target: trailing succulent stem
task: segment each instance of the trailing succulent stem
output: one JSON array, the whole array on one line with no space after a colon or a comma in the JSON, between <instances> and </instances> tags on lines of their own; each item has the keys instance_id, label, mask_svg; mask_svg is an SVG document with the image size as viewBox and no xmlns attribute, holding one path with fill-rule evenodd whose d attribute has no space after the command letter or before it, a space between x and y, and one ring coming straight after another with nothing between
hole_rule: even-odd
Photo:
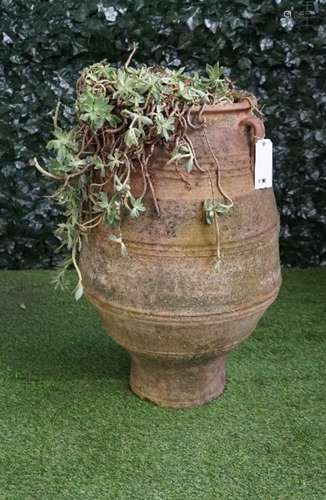
<instances>
[{"instance_id":1,"label":"trailing succulent stem","mask_svg":"<svg viewBox=\"0 0 326 500\"><path fill-rule=\"evenodd\" d=\"M222 71L218 64L207 67L207 74L194 73L190 75L183 70L171 70L156 66L152 67L143 66L135 68L129 66L133 52L124 67L116 68L105 61L92 65L83 71L77 83L76 116L77 125L69 130L62 129L58 123L59 105L55 110L53 139L46 146L53 154L45 170L35 158L34 165L43 174L60 184L54 196L65 208L65 222L59 224L56 233L63 245L69 250L70 254L56 280L58 286L63 284L64 271L72 264L75 268L79 278L75 293L76 299L80 298L83 292L81 275L78 265L78 257L84 237L93 229L103 223L108 224L113 230L109 240L120 245L121 255L127 255L127 250L123 242L120 226L123 214L136 218L146 210L143 200L146 192L150 190L158 216L160 209L150 171L150 160L156 147L162 145L170 155L169 163L174 163L182 179L187 182L180 169L190 172L194 169L203 170L197 161L194 148L189 135L189 131L205 127L203 112L206 104L230 103L242 98L245 94L236 93L229 81L222 78ZM219 270L220 262L219 233L217 217L232 208L232 200L222 191L218 162L205 134L206 140L216 164L217 172L217 186L226 203L222 203L214 199L212 187L212 199L204 201L204 210L208 225L215 221L217 241L217 263L214 270ZM130 184L130 173L138 170L143 180L142 194L136 198ZM201 107L196 116L193 112L194 104Z\"/></svg>"}]
</instances>

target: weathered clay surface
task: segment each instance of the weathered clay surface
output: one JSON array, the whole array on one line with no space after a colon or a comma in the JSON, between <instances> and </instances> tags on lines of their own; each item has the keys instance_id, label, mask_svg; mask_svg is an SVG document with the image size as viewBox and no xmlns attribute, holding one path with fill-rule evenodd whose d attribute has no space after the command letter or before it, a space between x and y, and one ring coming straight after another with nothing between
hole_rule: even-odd
<instances>
[{"instance_id":1,"label":"weathered clay surface","mask_svg":"<svg viewBox=\"0 0 326 500\"><path fill-rule=\"evenodd\" d=\"M262 133L263 127L259 121L250 117L249 102L239 104L207 108L205 114L208 126L206 132L221 166L221 178L223 187L233 199L235 205L231 214L219 217L223 260L221 271L217 274L212 271L216 250L214 227L203 223L202 202L213 197L208 173L196 171L184 175L192 186L190 190L177 174L173 165L166 166L166 157L158 152L150 168L161 211L160 218L156 214L149 194L146 198L147 212L136 220L124 219L121 231L130 256L121 258L119 246L109 241L110 227L101 227L94 230L83 247L80 263L87 297L98 309L108 333L131 354L131 388L135 393L160 405L182 408L203 403L219 396L224 390L224 364L226 353L251 334L261 316L277 295L281 281L278 246L279 220L272 189L254 190L251 151L251 137ZM214 180L216 168L202 131L198 130L190 134L202 169L209 169ZM135 174L131 183L135 190L142 191L141 179ZM214 198L222 198L215 187Z\"/></svg>"}]
</instances>

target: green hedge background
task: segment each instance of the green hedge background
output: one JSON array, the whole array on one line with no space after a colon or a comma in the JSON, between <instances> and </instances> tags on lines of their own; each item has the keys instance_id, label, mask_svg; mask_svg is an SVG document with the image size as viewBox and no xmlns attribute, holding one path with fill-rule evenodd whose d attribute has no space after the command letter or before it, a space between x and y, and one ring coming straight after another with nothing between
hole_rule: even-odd
<instances>
[{"instance_id":1,"label":"green hedge background","mask_svg":"<svg viewBox=\"0 0 326 500\"><path fill-rule=\"evenodd\" d=\"M44 160L46 156L45 144L49 139L52 126L51 113L58 99L62 100L65 121L71 121L75 82L82 67L105 58L114 63L124 62L133 41L137 42L139 47L135 60L140 63L158 63L176 68L200 69L219 60L237 86L256 92L267 118L267 136L273 140L275 147L275 188L282 221L281 244L282 261L284 265L326 265L326 202L325 129L323 125L326 104L324 63L326 46L325 11L326 0L289 2L280 0L257 1L247 0L194 0L134 0L98 1L69 0L53 1L1 0L0 98L0 268L53 267L61 258L53 252L58 243L52 233L60 216L60 208L47 197L54 187L30 166L30 159L35 155Z\"/></svg>"}]
</instances>

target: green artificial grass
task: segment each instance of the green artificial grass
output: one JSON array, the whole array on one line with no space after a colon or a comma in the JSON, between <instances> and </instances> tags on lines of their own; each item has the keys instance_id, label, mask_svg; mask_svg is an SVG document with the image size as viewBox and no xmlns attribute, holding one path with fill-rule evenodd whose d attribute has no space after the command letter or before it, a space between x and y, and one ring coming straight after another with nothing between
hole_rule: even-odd
<instances>
[{"instance_id":1,"label":"green artificial grass","mask_svg":"<svg viewBox=\"0 0 326 500\"><path fill-rule=\"evenodd\" d=\"M228 386L223 398L192 410L163 409L139 400L128 389L129 362L126 353L105 334L94 309L83 299L77 304L71 294L52 290L50 271L0 272L1 315L0 392L0 499L11 500L47 499L186 500L326 499L325 466L325 352L323 348L326 326L326 269L285 270L282 290L278 300L264 316L252 337L230 355L227 367Z\"/></svg>"}]
</instances>

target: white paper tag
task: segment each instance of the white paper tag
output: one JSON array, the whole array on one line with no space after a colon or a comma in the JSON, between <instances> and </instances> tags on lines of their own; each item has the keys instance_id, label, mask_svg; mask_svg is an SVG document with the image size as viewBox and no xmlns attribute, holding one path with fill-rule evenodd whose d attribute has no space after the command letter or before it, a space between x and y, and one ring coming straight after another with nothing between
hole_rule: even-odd
<instances>
[{"instance_id":1,"label":"white paper tag","mask_svg":"<svg viewBox=\"0 0 326 500\"><path fill-rule=\"evenodd\" d=\"M273 187L272 186L273 169L272 164L272 140L263 138L256 141L255 148L255 189L260 189Z\"/></svg>"}]
</instances>

